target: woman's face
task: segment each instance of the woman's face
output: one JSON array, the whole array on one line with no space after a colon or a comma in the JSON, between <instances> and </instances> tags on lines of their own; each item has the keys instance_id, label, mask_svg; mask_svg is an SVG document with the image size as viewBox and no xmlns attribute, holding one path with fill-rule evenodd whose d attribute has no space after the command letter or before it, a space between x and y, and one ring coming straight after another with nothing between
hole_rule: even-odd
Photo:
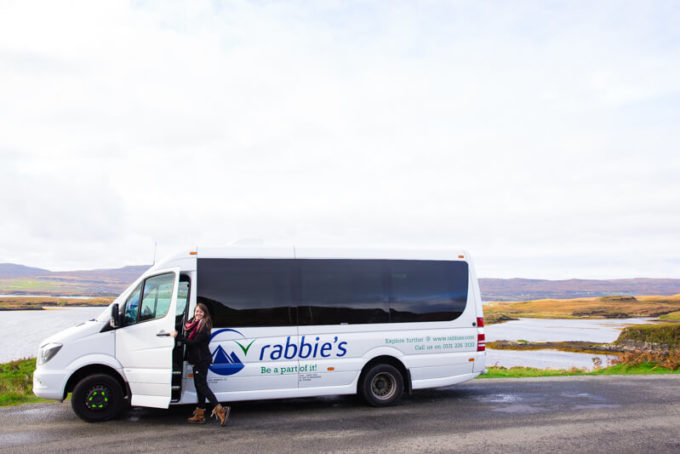
<instances>
[{"instance_id":1,"label":"woman's face","mask_svg":"<svg viewBox=\"0 0 680 454\"><path fill-rule=\"evenodd\" d=\"M203 310L202 311L200 307L196 307L195 310L194 314L194 318L197 320L201 320L204 316L205 314Z\"/></svg>"}]
</instances>

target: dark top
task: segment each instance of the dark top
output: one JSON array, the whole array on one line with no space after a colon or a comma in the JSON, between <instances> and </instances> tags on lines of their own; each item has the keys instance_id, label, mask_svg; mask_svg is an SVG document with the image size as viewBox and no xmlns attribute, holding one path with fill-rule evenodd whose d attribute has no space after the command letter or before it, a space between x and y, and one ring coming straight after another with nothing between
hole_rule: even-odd
<instances>
[{"instance_id":1,"label":"dark top","mask_svg":"<svg viewBox=\"0 0 680 454\"><path fill-rule=\"evenodd\" d=\"M183 332L178 334L176 339L181 342L187 345L187 361L194 366L199 365L210 365L212 362L212 356L209 348L210 336L211 330L204 327L190 340L188 338L188 333Z\"/></svg>"}]
</instances>

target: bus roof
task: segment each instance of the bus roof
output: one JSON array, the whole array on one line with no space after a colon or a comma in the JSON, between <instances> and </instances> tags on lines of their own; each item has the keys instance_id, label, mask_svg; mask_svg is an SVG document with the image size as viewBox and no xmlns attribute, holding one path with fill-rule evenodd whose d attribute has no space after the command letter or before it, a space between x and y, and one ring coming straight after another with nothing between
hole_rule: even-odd
<instances>
[{"instance_id":1,"label":"bus roof","mask_svg":"<svg viewBox=\"0 0 680 454\"><path fill-rule=\"evenodd\" d=\"M285 258L310 259L367 259L422 260L469 260L468 253L462 249L431 249L397 248L321 247L312 247L308 246L300 247L295 246L285 247L264 247L242 246L232 246L219 248L198 248L195 255L199 258L262 258L281 259Z\"/></svg>"}]
</instances>

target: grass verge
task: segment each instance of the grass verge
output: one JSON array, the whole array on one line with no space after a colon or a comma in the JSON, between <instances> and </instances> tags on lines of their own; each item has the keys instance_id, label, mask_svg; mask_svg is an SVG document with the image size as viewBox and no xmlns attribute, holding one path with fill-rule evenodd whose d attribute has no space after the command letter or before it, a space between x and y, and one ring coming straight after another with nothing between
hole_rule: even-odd
<instances>
[{"instance_id":1,"label":"grass verge","mask_svg":"<svg viewBox=\"0 0 680 454\"><path fill-rule=\"evenodd\" d=\"M36 402L47 402L47 400L38 398L33 394L32 385L32 379L36 364L36 358L31 358L14 361L0 365L0 406L8 406Z\"/></svg>"},{"instance_id":2,"label":"grass verge","mask_svg":"<svg viewBox=\"0 0 680 454\"><path fill-rule=\"evenodd\" d=\"M493 366L489 367L486 375L479 376L478 379L495 378L521 378L540 377L563 376L592 375L641 375L664 374L680 374L680 370L670 370L651 363L643 363L636 366L617 365L591 371L574 368L568 370L564 369L540 369L525 367L515 367L509 368Z\"/></svg>"},{"instance_id":3,"label":"grass verge","mask_svg":"<svg viewBox=\"0 0 680 454\"><path fill-rule=\"evenodd\" d=\"M657 374L680 374L680 351L662 352L637 351L623 354L612 362L606 367L602 367L597 364L595 369L591 371L579 368L563 369L541 369L526 367L515 367L509 368L493 366L487 368L488 373L477 378L515 378L561 376L588 375L634 375Z\"/></svg>"}]
</instances>

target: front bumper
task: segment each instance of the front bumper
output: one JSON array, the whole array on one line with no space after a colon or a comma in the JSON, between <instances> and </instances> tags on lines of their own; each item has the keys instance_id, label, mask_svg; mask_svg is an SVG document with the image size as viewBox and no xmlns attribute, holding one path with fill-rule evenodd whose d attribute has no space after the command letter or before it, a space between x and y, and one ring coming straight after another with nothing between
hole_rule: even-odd
<instances>
[{"instance_id":1,"label":"front bumper","mask_svg":"<svg viewBox=\"0 0 680 454\"><path fill-rule=\"evenodd\" d=\"M46 370L38 368L34 373L33 378L33 391L35 395L41 398L63 401L64 397L65 381L65 377L67 377L66 371L62 371Z\"/></svg>"}]
</instances>

